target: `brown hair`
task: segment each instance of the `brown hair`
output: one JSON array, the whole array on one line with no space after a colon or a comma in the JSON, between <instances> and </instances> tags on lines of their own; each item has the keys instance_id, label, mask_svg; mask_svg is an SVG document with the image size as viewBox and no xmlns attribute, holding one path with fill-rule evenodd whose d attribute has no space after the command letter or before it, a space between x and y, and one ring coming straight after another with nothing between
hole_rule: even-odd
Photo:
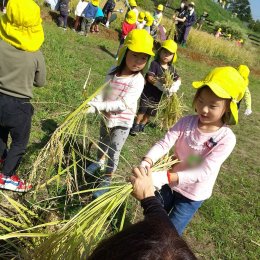
<instances>
[{"instance_id":1,"label":"brown hair","mask_svg":"<svg viewBox=\"0 0 260 260\"><path fill-rule=\"evenodd\" d=\"M225 99L227 102L226 106L226 110L222 117L222 122L226 124L229 124L231 117L231 113L229 109L229 105L231 101L231 99ZM198 89L197 90L193 99L192 106L195 110L196 112L196 108L195 108L197 100L198 99L200 95L203 90L208 89L213 93L215 94L210 88L209 86L205 85L200 88Z\"/></svg>"}]
</instances>

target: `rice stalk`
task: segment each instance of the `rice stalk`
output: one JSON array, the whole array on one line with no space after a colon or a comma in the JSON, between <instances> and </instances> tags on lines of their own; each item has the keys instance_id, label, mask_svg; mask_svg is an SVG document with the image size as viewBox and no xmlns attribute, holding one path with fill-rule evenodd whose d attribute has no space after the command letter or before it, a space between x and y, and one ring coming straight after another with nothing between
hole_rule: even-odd
<instances>
[{"instance_id":1,"label":"rice stalk","mask_svg":"<svg viewBox=\"0 0 260 260\"><path fill-rule=\"evenodd\" d=\"M157 114L155 120L161 129L167 129L167 130L173 126L183 115L183 111L184 112L186 108L183 101L183 96L178 96L178 94L174 93L170 96L166 95L168 94L163 93L163 94L160 101L158 106L157 107ZM173 78L174 78L172 73L168 70L166 70L163 75L165 83L164 88L169 90L174 82Z\"/></svg>"}]
</instances>

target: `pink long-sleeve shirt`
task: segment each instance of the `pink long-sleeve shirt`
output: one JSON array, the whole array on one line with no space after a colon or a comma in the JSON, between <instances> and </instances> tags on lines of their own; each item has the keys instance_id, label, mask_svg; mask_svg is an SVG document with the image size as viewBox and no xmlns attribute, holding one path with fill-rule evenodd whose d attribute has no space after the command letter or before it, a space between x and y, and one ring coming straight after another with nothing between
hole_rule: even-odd
<instances>
[{"instance_id":1,"label":"pink long-sleeve shirt","mask_svg":"<svg viewBox=\"0 0 260 260\"><path fill-rule=\"evenodd\" d=\"M201 132L198 128L198 116L188 116L181 119L166 133L165 137L156 143L150 150L146 156L151 159L154 163L168 152L174 145L174 156L181 161L173 166L173 171L177 173L179 178L178 185L170 187L175 191L192 200L197 201L205 200L211 196L214 184L218 175L221 166L231 153L235 146L236 142L236 138L233 132L228 126L224 125L218 130L214 132L208 133Z\"/></svg>"}]
</instances>

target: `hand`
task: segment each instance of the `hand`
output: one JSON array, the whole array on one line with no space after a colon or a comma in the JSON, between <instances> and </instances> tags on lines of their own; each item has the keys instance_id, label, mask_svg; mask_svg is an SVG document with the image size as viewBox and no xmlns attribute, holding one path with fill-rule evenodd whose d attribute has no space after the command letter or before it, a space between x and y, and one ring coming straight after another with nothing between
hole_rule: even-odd
<instances>
[{"instance_id":1,"label":"hand","mask_svg":"<svg viewBox=\"0 0 260 260\"><path fill-rule=\"evenodd\" d=\"M132 172L133 174L130 178L131 182L133 186L133 192L132 194L136 199L141 200L148 197L154 196L154 189L152 179L151 170L149 169L146 169L142 167L134 168Z\"/></svg>"},{"instance_id":2,"label":"hand","mask_svg":"<svg viewBox=\"0 0 260 260\"><path fill-rule=\"evenodd\" d=\"M150 169L151 165L148 161L144 160L142 160L142 163L141 161L140 167L142 167L146 169Z\"/></svg>"},{"instance_id":3,"label":"hand","mask_svg":"<svg viewBox=\"0 0 260 260\"><path fill-rule=\"evenodd\" d=\"M252 110L250 109L246 109L244 113L244 115L248 116L252 114Z\"/></svg>"},{"instance_id":4,"label":"hand","mask_svg":"<svg viewBox=\"0 0 260 260\"><path fill-rule=\"evenodd\" d=\"M161 189L163 185L168 184L169 184L167 173L166 169L165 171L153 172L152 173L152 181L154 186L156 190L160 190Z\"/></svg>"},{"instance_id":5,"label":"hand","mask_svg":"<svg viewBox=\"0 0 260 260\"><path fill-rule=\"evenodd\" d=\"M170 95L170 96L174 93L176 93L179 89L181 84L181 80L179 79L173 83L169 91Z\"/></svg>"},{"instance_id":6,"label":"hand","mask_svg":"<svg viewBox=\"0 0 260 260\"><path fill-rule=\"evenodd\" d=\"M88 114L92 114L96 112L96 111L95 107L91 106L87 109L86 113Z\"/></svg>"}]
</instances>

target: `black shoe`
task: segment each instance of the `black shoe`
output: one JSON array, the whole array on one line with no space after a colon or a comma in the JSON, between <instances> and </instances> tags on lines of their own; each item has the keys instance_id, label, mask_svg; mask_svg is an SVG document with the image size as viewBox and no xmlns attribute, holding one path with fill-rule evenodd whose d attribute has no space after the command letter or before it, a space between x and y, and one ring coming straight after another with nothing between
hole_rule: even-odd
<instances>
[{"instance_id":1,"label":"black shoe","mask_svg":"<svg viewBox=\"0 0 260 260\"><path fill-rule=\"evenodd\" d=\"M135 136L137 135L140 130L140 125L138 124L133 124L133 125L130 131L130 135Z\"/></svg>"},{"instance_id":2,"label":"black shoe","mask_svg":"<svg viewBox=\"0 0 260 260\"><path fill-rule=\"evenodd\" d=\"M145 124L140 124L139 127L139 132L144 132Z\"/></svg>"}]
</instances>

